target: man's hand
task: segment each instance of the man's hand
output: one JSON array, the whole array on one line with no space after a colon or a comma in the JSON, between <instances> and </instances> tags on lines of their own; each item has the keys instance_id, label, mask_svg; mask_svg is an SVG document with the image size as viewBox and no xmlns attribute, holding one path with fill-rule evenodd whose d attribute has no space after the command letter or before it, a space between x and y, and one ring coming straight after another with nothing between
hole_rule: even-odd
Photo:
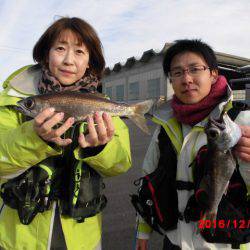
<instances>
[{"instance_id":1,"label":"man's hand","mask_svg":"<svg viewBox=\"0 0 250 250\"><path fill-rule=\"evenodd\" d=\"M236 146L234 151L237 156L243 161L248 162L250 162L250 126L246 126L240 125L241 131L242 132L242 136L238 142Z\"/></svg>"},{"instance_id":2,"label":"man's hand","mask_svg":"<svg viewBox=\"0 0 250 250\"><path fill-rule=\"evenodd\" d=\"M71 139L62 139L61 136L62 135L72 126L74 122L74 118L72 117L68 118L61 126L55 129L54 127L63 120L64 114L65 113L55 113L53 108L47 108L37 115L34 119L33 127L36 132L43 140L48 142L52 142L59 146L65 146L69 145L72 141Z\"/></svg>"},{"instance_id":3,"label":"man's hand","mask_svg":"<svg viewBox=\"0 0 250 250\"><path fill-rule=\"evenodd\" d=\"M87 135L81 134L80 134L78 139L79 145L83 148L90 147L94 147L106 144L107 143L113 138L114 132L115 131L111 116L106 113L101 114L97 112L97 114L96 112L92 118L92 116L88 116L87 120L89 133ZM97 125L95 127L94 121Z\"/></svg>"}]
</instances>

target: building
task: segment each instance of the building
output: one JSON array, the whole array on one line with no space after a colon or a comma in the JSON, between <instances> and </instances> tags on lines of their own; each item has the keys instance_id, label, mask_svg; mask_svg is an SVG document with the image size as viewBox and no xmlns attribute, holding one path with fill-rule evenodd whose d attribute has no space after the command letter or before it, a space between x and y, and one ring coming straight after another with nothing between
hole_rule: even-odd
<instances>
[{"instance_id":1,"label":"building","mask_svg":"<svg viewBox=\"0 0 250 250\"><path fill-rule=\"evenodd\" d=\"M246 93L246 100L248 100L250 106L250 65L248 65L243 67L242 66L241 71L245 73L246 77L242 80L244 85L245 85Z\"/></svg>"},{"instance_id":2,"label":"building","mask_svg":"<svg viewBox=\"0 0 250 250\"><path fill-rule=\"evenodd\" d=\"M112 99L110 100L125 102L133 102L153 98L157 98L161 95L165 95L168 99L172 96L173 92L171 85L164 75L162 67L163 52L171 45L167 42L161 51L157 52L152 49L144 52L140 58L131 57L123 64L119 62L114 65L112 69L108 67L105 70L103 81L103 92L107 94ZM244 77L245 73L241 72L240 68L247 65L250 65L250 59L243 58L222 53L215 53L219 63L220 74L225 75L228 80L238 78ZM237 89L235 92L236 99L245 99L245 90L241 90Z\"/></svg>"}]
</instances>

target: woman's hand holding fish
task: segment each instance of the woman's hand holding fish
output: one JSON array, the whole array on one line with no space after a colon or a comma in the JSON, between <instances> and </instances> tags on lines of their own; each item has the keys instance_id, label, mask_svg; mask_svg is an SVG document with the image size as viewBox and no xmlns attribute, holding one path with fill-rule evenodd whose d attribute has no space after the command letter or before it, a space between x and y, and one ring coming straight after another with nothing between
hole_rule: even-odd
<instances>
[{"instance_id":1,"label":"woman's hand holding fish","mask_svg":"<svg viewBox=\"0 0 250 250\"><path fill-rule=\"evenodd\" d=\"M238 157L242 160L246 162L250 162L250 127L248 126L242 126L241 124L240 129L241 127L242 136L235 148L235 152Z\"/></svg>"},{"instance_id":2,"label":"woman's hand holding fish","mask_svg":"<svg viewBox=\"0 0 250 250\"><path fill-rule=\"evenodd\" d=\"M92 116L88 116L87 123L88 121L88 129L89 133L87 135L81 134L80 135L78 140L79 144L82 148L90 147L94 147L108 143L112 138L114 134L114 130L115 131L111 116L109 114L105 113L101 114L97 112L96 114L95 112L94 118ZM95 121L97 125L95 127L94 121L95 119Z\"/></svg>"},{"instance_id":3,"label":"woman's hand holding fish","mask_svg":"<svg viewBox=\"0 0 250 250\"><path fill-rule=\"evenodd\" d=\"M62 113L54 113L54 109L52 108L47 108L37 115L34 119L34 129L39 136L45 141L50 142L52 142L59 146L65 146L69 145L72 141L71 139L62 139L61 136L62 135L71 127L74 122L74 118L68 118L65 123L64 123L59 127L55 129L56 128L52 128L63 120L64 114Z\"/></svg>"}]
</instances>

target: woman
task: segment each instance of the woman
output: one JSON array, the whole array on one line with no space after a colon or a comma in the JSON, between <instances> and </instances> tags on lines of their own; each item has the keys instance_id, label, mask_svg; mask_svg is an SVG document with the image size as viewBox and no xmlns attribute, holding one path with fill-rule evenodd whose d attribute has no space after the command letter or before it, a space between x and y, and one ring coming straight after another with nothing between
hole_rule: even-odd
<instances>
[{"instance_id":1,"label":"woman","mask_svg":"<svg viewBox=\"0 0 250 250\"><path fill-rule=\"evenodd\" d=\"M202 211L193 197L195 184L194 174L198 167L202 168L202 165L192 165L195 164L201 164L201 155L203 147L208 143L203 129L207 122L208 116L212 115L220 114L230 101L232 93L228 86L225 78L218 75L218 64L213 50L206 44L198 40L179 40L172 45L165 53L163 61L163 69L166 76L169 77L173 87L174 93L173 99L154 111L153 120L157 125L156 129L144 160L143 167L144 175L148 175L156 170L163 169L169 182L164 185L165 189L162 192L164 202L170 212L166 215L169 219L169 225L166 225L167 230L163 249L183 249L187 250L196 249L231 249L232 245L224 243L218 243L215 239L214 243L209 243L201 236L199 228L198 220ZM235 154L239 156L239 167L240 173L237 177L244 188L244 192L247 192L246 187L249 191L250 182L249 173L249 134L245 131L249 131L250 119L250 111L241 111L235 120L241 127L243 136L240 139L236 148ZM148 249L148 241L150 233L152 229L140 216L139 221L137 239L137 250L144 250ZM222 241L228 240L228 234ZM242 249L246 249L246 245L241 245ZM230 215L226 214L225 217L230 219ZM240 196L238 191L236 199ZM241 229L235 228L234 232Z\"/></svg>"},{"instance_id":2,"label":"woman","mask_svg":"<svg viewBox=\"0 0 250 250\"><path fill-rule=\"evenodd\" d=\"M55 113L53 108L45 109L32 120L24 116L15 109L15 105L20 98L38 94L65 91L95 92L100 86L100 80L105 64L100 41L94 29L81 18L60 18L48 28L38 41L33 50L33 58L38 64L34 66L27 66L13 73L4 83L0 101L0 171L1 189L0 212L0 248L7 249L101 249L101 217L100 212L106 204L105 198L100 192L103 185L101 176L113 176L126 172L131 164L128 128L117 116L112 118L106 113L101 114L97 113L88 117L87 124L88 133L82 133L83 126L75 126L73 116L63 122L64 113Z\"/></svg>"}]
</instances>

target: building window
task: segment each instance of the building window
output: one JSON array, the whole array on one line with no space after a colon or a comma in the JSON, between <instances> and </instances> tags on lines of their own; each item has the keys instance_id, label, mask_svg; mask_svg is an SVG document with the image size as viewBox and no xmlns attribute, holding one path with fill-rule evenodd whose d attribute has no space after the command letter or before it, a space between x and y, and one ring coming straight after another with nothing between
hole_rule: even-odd
<instances>
[{"instance_id":1,"label":"building window","mask_svg":"<svg viewBox=\"0 0 250 250\"><path fill-rule=\"evenodd\" d=\"M106 87L105 95L106 94L111 100L112 98L112 87Z\"/></svg>"},{"instance_id":2,"label":"building window","mask_svg":"<svg viewBox=\"0 0 250 250\"><path fill-rule=\"evenodd\" d=\"M119 101L123 101L124 99L124 85L119 85L117 86L116 87L116 100Z\"/></svg>"},{"instance_id":3,"label":"building window","mask_svg":"<svg viewBox=\"0 0 250 250\"><path fill-rule=\"evenodd\" d=\"M148 89L147 87L148 91L148 98L152 98L159 97L160 95L160 78L158 78L154 79L148 80L148 87L147 85Z\"/></svg>"},{"instance_id":4,"label":"building window","mask_svg":"<svg viewBox=\"0 0 250 250\"><path fill-rule=\"evenodd\" d=\"M138 100L139 98L139 83L137 82L132 82L134 83L130 83L129 86L129 100Z\"/></svg>"}]
</instances>

